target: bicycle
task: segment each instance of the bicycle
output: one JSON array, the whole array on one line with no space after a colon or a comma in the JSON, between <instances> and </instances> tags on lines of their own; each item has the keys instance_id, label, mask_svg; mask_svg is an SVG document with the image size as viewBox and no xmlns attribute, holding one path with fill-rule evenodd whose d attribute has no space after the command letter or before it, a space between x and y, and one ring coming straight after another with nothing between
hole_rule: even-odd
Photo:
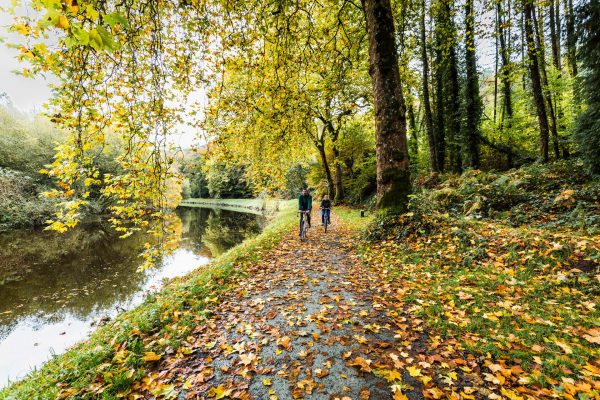
<instances>
[{"instance_id":1,"label":"bicycle","mask_svg":"<svg viewBox=\"0 0 600 400\"><path fill-rule=\"evenodd\" d=\"M322 211L329 211L329 213L325 213L325 215L323 219L324 232L327 233L328 226L331 222L330 221L330 208L323 208Z\"/></svg>"},{"instance_id":2,"label":"bicycle","mask_svg":"<svg viewBox=\"0 0 600 400\"><path fill-rule=\"evenodd\" d=\"M299 211L302 215L302 217L300 221L300 240L303 241L306 239L309 227L308 223L308 219L307 214L308 216L309 211Z\"/></svg>"}]
</instances>

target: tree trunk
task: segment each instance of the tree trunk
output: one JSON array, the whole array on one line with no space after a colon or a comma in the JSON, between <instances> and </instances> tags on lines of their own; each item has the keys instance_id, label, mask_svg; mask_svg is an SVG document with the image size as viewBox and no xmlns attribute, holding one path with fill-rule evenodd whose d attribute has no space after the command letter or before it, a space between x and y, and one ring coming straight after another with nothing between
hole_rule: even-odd
<instances>
[{"instance_id":1,"label":"tree trunk","mask_svg":"<svg viewBox=\"0 0 600 400\"><path fill-rule=\"evenodd\" d=\"M452 171L458 173L462 173L462 148L461 144L463 141L461 137L461 121L460 98L460 88L457 65L457 58L454 45L452 45L450 50L449 65L449 97L449 116L450 120L448 125L449 131L448 137L449 147L449 155Z\"/></svg>"},{"instance_id":2,"label":"tree trunk","mask_svg":"<svg viewBox=\"0 0 600 400\"><path fill-rule=\"evenodd\" d=\"M541 74L542 86L548 114L550 126L550 131L552 135L552 142L555 159L560 159L558 140L557 119L547 76L545 54L545 49L543 25L543 16L539 20L536 16L535 8L532 8L532 13L535 30L535 34L537 45L536 53L538 54L540 74Z\"/></svg>"},{"instance_id":3,"label":"tree trunk","mask_svg":"<svg viewBox=\"0 0 600 400\"><path fill-rule=\"evenodd\" d=\"M325 150L325 146L324 142L317 141L315 144L318 150L321 160L322 165L325 172L327 183L328 190L328 194L330 198L335 198L335 190L334 183Z\"/></svg>"},{"instance_id":4,"label":"tree trunk","mask_svg":"<svg viewBox=\"0 0 600 400\"><path fill-rule=\"evenodd\" d=\"M501 73L501 77L503 97L503 106L504 114L502 121L503 126L506 118L507 122L507 129L512 126L513 111L512 96L512 92L510 78L510 51L507 45L502 16L503 12L501 5L501 1L499 0L497 4L497 10L499 17L499 32L498 32L500 44L500 53L502 62Z\"/></svg>"},{"instance_id":5,"label":"tree trunk","mask_svg":"<svg viewBox=\"0 0 600 400\"><path fill-rule=\"evenodd\" d=\"M548 153L549 131L547 115L542 90L542 84L540 74L537 51L535 43L533 17L533 5L532 0L524 0L523 5L524 23L525 27L524 31L527 48L529 63L530 76L532 85L532 90L538 118L540 135L540 155L543 162L548 162Z\"/></svg>"},{"instance_id":6,"label":"tree trunk","mask_svg":"<svg viewBox=\"0 0 600 400\"><path fill-rule=\"evenodd\" d=\"M416 124L416 119L414 111L414 107L412 101L407 105L408 123L409 130L410 132L409 147L415 157L418 155L418 134Z\"/></svg>"},{"instance_id":7,"label":"tree trunk","mask_svg":"<svg viewBox=\"0 0 600 400\"><path fill-rule=\"evenodd\" d=\"M551 29L551 38L553 45L553 64L558 74L558 79L562 81L561 49L560 45L561 41L560 0L552 0L550 7L554 12L551 11L550 16L551 21L550 22L554 29ZM554 109L557 115L557 129L564 131L566 128L564 120L564 114L561 103L562 97L560 90L555 94L554 103ZM568 154L568 150L566 150L564 144L557 143L563 150L563 155Z\"/></svg>"},{"instance_id":8,"label":"tree trunk","mask_svg":"<svg viewBox=\"0 0 600 400\"><path fill-rule=\"evenodd\" d=\"M377 196L379 208L396 208L401 210L407 208L409 196L411 189L406 131L406 118L398 65L398 57L396 49L393 17L390 0L363 0L363 7L365 15L369 44L370 72L373 87L376 129Z\"/></svg>"},{"instance_id":9,"label":"tree trunk","mask_svg":"<svg viewBox=\"0 0 600 400\"><path fill-rule=\"evenodd\" d=\"M493 112L493 124L494 130L496 129L497 115L497 109L498 87L498 77L499 55L499 47L498 40L500 25L500 17L498 7L496 10L495 21L496 33L495 37L494 70L494 79ZM497 0L498 6L501 0Z\"/></svg>"},{"instance_id":10,"label":"tree trunk","mask_svg":"<svg viewBox=\"0 0 600 400\"><path fill-rule=\"evenodd\" d=\"M439 172L443 172L445 168L446 140L445 133L445 124L444 79L443 54L441 48L442 44L440 39L436 38L436 49L435 80L436 85L435 102L436 114L435 137L435 141L437 148L436 152L437 158L437 164Z\"/></svg>"},{"instance_id":11,"label":"tree trunk","mask_svg":"<svg viewBox=\"0 0 600 400\"><path fill-rule=\"evenodd\" d=\"M576 46L577 38L575 30L575 17L574 13L573 0L566 0L565 3L566 30L566 38L567 56L570 67L571 76L575 78L578 74L578 71L576 55Z\"/></svg>"},{"instance_id":12,"label":"tree trunk","mask_svg":"<svg viewBox=\"0 0 600 400\"><path fill-rule=\"evenodd\" d=\"M458 173L462 172L462 151L461 144L463 143L461 131L460 88L458 75L456 49L456 30L453 18L450 0L439 0L436 21L436 35L437 55L436 78L438 87L437 100L437 107L438 133L441 137L437 140L438 146L438 161L441 170L444 170L444 157L447 148L448 156L448 164L451 171Z\"/></svg>"},{"instance_id":13,"label":"tree trunk","mask_svg":"<svg viewBox=\"0 0 600 400\"><path fill-rule=\"evenodd\" d=\"M424 121L426 133L428 141L430 166L432 172L440 172L440 168L438 162L436 140L433 129L433 120L430 102L429 83L429 66L426 41L425 20L426 13L425 0L422 0L422 12L420 24L422 66L423 64L422 77L422 96L424 111Z\"/></svg>"},{"instance_id":14,"label":"tree trunk","mask_svg":"<svg viewBox=\"0 0 600 400\"><path fill-rule=\"evenodd\" d=\"M481 112L481 103L477 71L475 45L475 23L473 5L473 0L466 0L465 7L466 39L466 50L465 54L466 68L466 79L465 102L466 120L465 133L467 159L467 164L470 168L477 169L480 167L480 161L479 124Z\"/></svg>"},{"instance_id":15,"label":"tree trunk","mask_svg":"<svg viewBox=\"0 0 600 400\"><path fill-rule=\"evenodd\" d=\"M550 32L552 52L553 59L553 63L556 69L560 72L560 45L559 32L557 32L557 25L558 17L555 12L559 10L558 5L555 9L555 0L551 0L549 8L549 18ZM559 30L561 25L558 25Z\"/></svg>"},{"instance_id":16,"label":"tree trunk","mask_svg":"<svg viewBox=\"0 0 600 400\"><path fill-rule=\"evenodd\" d=\"M334 142L333 149L334 158L335 180L335 196L334 198L336 203L342 202L344 198L343 177L343 171L340 158L339 150Z\"/></svg>"}]
</instances>

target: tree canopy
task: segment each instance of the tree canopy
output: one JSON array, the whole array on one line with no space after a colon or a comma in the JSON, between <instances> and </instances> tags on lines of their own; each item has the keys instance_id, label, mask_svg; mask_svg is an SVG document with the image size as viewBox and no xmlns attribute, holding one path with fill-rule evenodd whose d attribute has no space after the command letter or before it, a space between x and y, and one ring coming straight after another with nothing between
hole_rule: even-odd
<instances>
[{"instance_id":1,"label":"tree canopy","mask_svg":"<svg viewBox=\"0 0 600 400\"><path fill-rule=\"evenodd\" d=\"M577 9L571 0L497 0L493 4L470 0L460 4L444 0L354 1L342 0L280 2L251 1L35 0L12 8L16 20L11 28L25 37L18 56L29 64L20 72L25 75L52 73L60 78L47 114L70 133L46 172L60 183L49 195L61 199L63 208L52 225L59 230L77 223L77 212L94 186L114 201L114 223L125 232L130 226L144 226L148 219L162 219L162 212L176 197L167 195L167 186L180 178L172 163L175 152L168 137L183 124L192 125L207 144L203 169L237 166L254 192L284 193L291 169L317 167L315 187L343 202L347 187L369 186L353 184L355 163L372 150L374 168L363 165L362 171L374 171L380 207L402 207L410 192L411 176L434 172L460 173L467 169L503 169L538 159L544 162L586 152L586 144L571 140L575 117L582 111L582 93L576 90L578 31ZM116 175L99 172L92 160L104 148L107 130L120 134L125 148L118 161L123 172ZM359 151L360 156L347 156L358 143L370 143L370 150ZM363 138L350 144L347 139L358 133ZM24 14L23 6L36 11ZM589 61L583 68L597 68Z\"/></svg>"}]
</instances>

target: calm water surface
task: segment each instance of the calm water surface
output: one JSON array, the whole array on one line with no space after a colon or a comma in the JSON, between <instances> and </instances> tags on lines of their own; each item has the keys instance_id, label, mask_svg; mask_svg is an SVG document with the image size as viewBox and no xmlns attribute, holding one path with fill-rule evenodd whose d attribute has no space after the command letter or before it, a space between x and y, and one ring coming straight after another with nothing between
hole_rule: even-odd
<instances>
[{"instance_id":1,"label":"calm water surface","mask_svg":"<svg viewBox=\"0 0 600 400\"><path fill-rule=\"evenodd\" d=\"M179 248L160 262L155 268L142 272L136 272L141 262L139 255L147 238L140 234L120 240L107 224L97 223L84 225L62 235L41 231L20 231L0 234L0 387L41 365L54 354L59 354L72 345L84 339L105 319L112 318L120 312L140 304L149 293L161 287L164 279L184 275L261 230L264 220L261 216L222 210L194 208L177 210L181 240Z\"/></svg>"}]
</instances>

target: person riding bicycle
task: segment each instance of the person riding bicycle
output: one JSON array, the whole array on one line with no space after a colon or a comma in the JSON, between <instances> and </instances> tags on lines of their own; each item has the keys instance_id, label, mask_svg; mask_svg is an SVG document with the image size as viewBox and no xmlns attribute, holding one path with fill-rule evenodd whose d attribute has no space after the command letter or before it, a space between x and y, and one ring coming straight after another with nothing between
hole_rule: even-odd
<instances>
[{"instance_id":1,"label":"person riding bicycle","mask_svg":"<svg viewBox=\"0 0 600 400\"><path fill-rule=\"evenodd\" d=\"M300 216L300 220L302 220L302 212L305 211L307 212L307 220L309 228L311 225L311 213L310 213L312 209L312 196L309 194L308 189L305 188L302 192L298 199L298 208L301 213Z\"/></svg>"},{"instance_id":2,"label":"person riding bicycle","mask_svg":"<svg viewBox=\"0 0 600 400\"><path fill-rule=\"evenodd\" d=\"M323 195L322 200L320 205L322 221L322 225L326 225L325 224L326 219L330 224L331 201L328 196L329 195Z\"/></svg>"}]
</instances>

